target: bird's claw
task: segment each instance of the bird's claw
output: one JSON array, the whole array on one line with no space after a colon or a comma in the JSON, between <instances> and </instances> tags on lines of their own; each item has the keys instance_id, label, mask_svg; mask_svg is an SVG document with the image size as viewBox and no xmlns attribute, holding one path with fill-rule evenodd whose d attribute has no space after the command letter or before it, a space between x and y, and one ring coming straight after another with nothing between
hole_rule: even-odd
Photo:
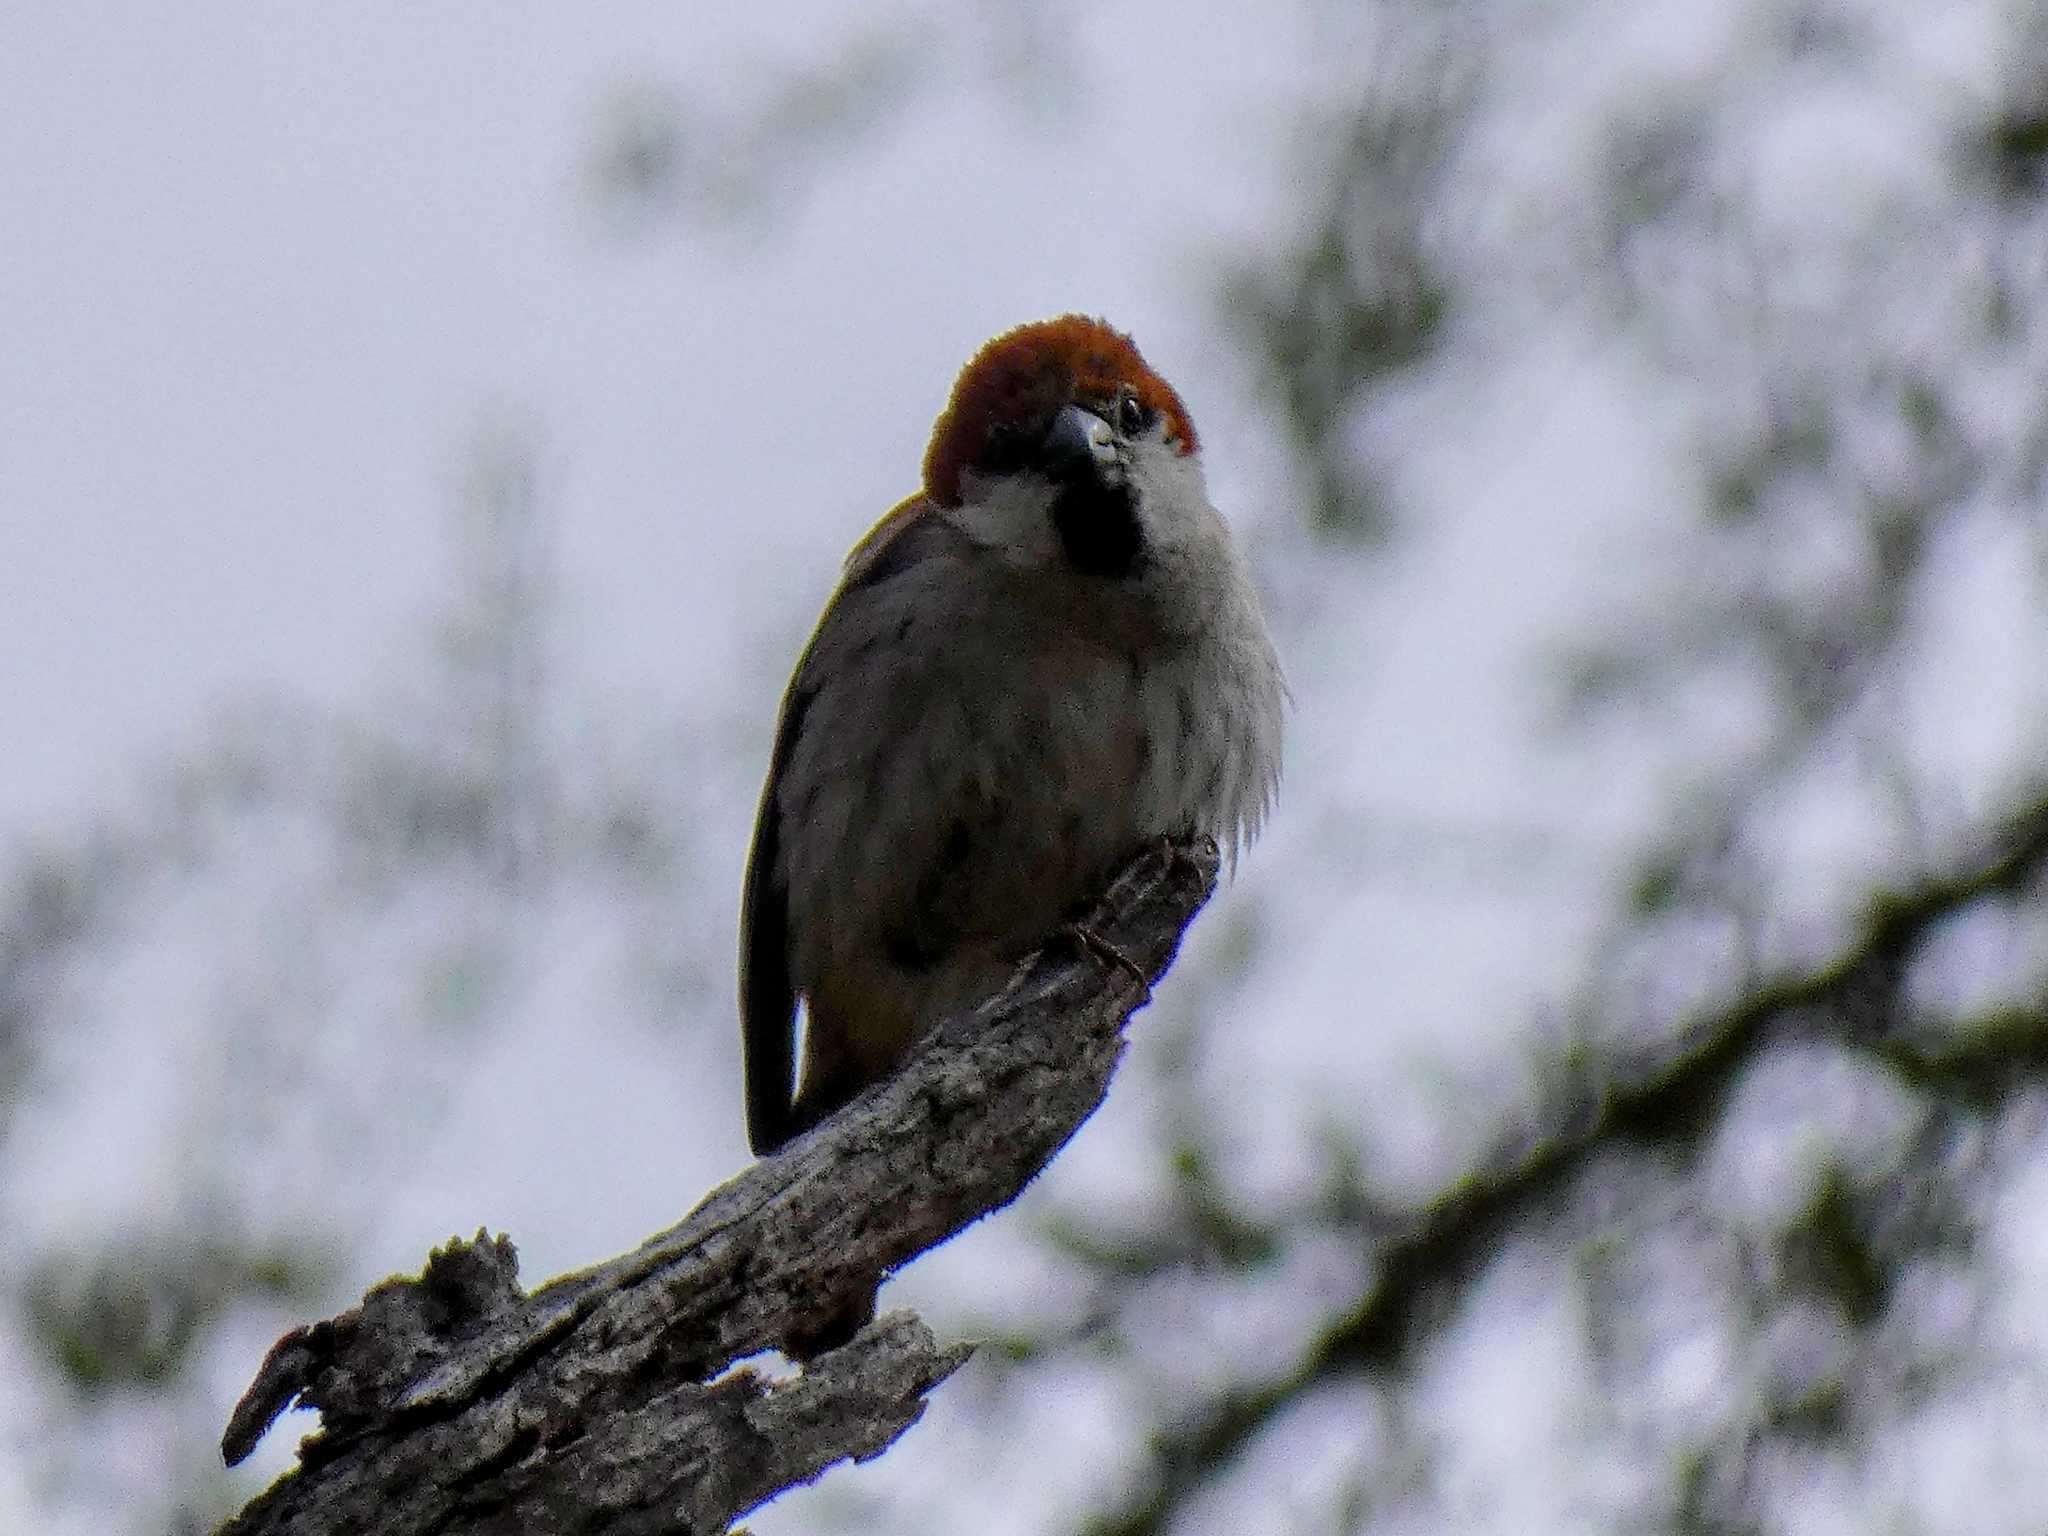
<instances>
[{"instance_id":1,"label":"bird's claw","mask_svg":"<svg viewBox=\"0 0 2048 1536\"><path fill-rule=\"evenodd\" d=\"M1141 987L1150 988L1151 978L1140 966L1118 947L1093 929L1085 920L1075 920L1062 924L1056 934L1067 939L1080 951L1109 966L1127 972Z\"/></svg>"}]
</instances>

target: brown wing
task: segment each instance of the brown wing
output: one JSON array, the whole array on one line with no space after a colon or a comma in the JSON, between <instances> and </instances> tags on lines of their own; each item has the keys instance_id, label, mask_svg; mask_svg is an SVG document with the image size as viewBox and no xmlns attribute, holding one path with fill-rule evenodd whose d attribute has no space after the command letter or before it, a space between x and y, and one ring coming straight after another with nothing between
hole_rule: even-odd
<instances>
[{"instance_id":1,"label":"brown wing","mask_svg":"<svg viewBox=\"0 0 2048 1536\"><path fill-rule=\"evenodd\" d=\"M779 792L782 776L816 687L805 675L811 648L807 647L785 697L745 875L740 923L739 1007L741 1020L747 1122L750 1147L758 1156L772 1153L803 1127L791 1110L795 1076L795 984L790 971L789 900L780 857L782 829ZM930 508L922 496L913 496L898 504L867 533L847 558L841 591L876 579L887 570L890 551ZM829 603L820 630L833 611Z\"/></svg>"},{"instance_id":2,"label":"brown wing","mask_svg":"<svg viewBox=\"0 0 2048 1536\"><path fill-rule=\"evenodd\" d=\"M790 971L788 891L780 866L779 781L809 700L794 681L785 700L760 804L744 882L740 928L739 1012L741 1020L747 1125L750 1148L759 1156L774 1152L793 1132L790 1110L794 1081L795 994Z\"/></svg>"},{"instance_id":3,"label":"brown wing","mask_svg":"<svg viewBox=\"0 0 2048 1536\"><path fill-rule=\"evenodd\" d=\"M891 551L899 547L904 535L923 521L935 509L921 492L899 502L874 525L850 551L845 561L842 585L847 587L863 585L876 578L878 568L886 565Z\"/></svg>"}]
</instances>

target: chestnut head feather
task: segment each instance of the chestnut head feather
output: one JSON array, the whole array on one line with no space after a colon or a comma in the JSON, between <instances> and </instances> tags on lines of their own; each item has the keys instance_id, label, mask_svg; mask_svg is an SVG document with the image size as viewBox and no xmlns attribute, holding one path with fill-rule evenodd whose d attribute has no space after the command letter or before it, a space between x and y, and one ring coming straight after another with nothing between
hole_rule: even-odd
<instances>
[{"instance_id":1,"label":"chestnut head feather","mask_svg":"<svg viewBox=\"0 0 2048 1536\"><path fill-rule=\"evenodd\" d=\"M1019 326L990 340L963 369L934 430L923 468L926 495L941 507L960 505L962 473L971 469L1002 470L1005 442L1039 433L1062 406L1073 403L1110 416L1120 397L1129 394L1154 419L1164 422L1166 440L1183 456L1195 452L1198 439L1177 392L1146 364L1129 337L1098 319L1073 314Z\"/></svg>"}]
</instances>

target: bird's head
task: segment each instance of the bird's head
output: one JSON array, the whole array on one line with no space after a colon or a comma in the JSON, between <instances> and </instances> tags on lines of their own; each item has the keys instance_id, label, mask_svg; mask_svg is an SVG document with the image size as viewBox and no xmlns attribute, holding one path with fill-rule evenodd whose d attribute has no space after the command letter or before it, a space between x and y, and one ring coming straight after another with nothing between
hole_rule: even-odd
<instances>
[{"instance_id":1,"label":"bird's head","mask_svg":"<svg viewBox=\"0 0 2048 1536\"><path fill-rule=\"evenodd\" d=\"M1020 568L1062 563L1085 576L1120 581L1141 573L1156 543L1176 541L1175 521L1188 511L1208 509L1201 483L1196 433L1179 396L1144 360L1128 337L1099 319L1069 315L1019 326L989 341L963 369L934 431L924 464L925 495L974 538Z\"/></svg>"}]
</instances>

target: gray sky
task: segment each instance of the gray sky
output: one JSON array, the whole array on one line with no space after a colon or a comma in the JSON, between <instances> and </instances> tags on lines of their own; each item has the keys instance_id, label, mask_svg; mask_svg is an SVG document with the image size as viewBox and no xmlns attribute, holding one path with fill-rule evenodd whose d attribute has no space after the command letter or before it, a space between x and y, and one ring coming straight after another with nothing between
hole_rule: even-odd
<instances>
[{"instance_id":1,"label":"gray sky","mask_svg":"<svg viewBox=\"0 0 2048 1536\"><path fill-rule=\"evenodd\" d=\"M1050 77L1031 87L1003 78L1003 8L859 7L862 32L924 43L900 85L908 102L760 210L715 228L686 216L622 227L591 190L592 161L635 91L672 91L695 112L742 113L851 38L846 6L553 8L17 6L0 31L0 419L0 835L50 838L122 804L222 706L266 692L352 712L403 709L454 567L452 523L476 442L495 430L530 435L559 555L558 676L593 718L709 741L711 787L666 791L700 811L685 957L688 1029L622 1000L636 942L602 894L572 890L526 915L504 1007L469 1059L435 1065L401 1167L334 1201L325 1139L280 1140L260 1181L269 1218L347 1234L346 1294L481 1222L515 1234L529 1282L611 1252L674 1218L742 1159L726 977L739 865L780 684L852 538L914 483L927 431L960 362L991 332L1075 307L1122 325L1190 402L1217 497L1256 552L1298 695L1282 811L1175 978L1253 1021L1204 1066L1243 1118L1236 1177L1277 1191L1305 1173L1311 1104L1359 1118L1386 1180L1428 1183L1459 1150L1452 1107L1519 1033L1598 914L1592 898L1670 765L1643 741L1556 742L1529 704L1542 648L1587 602L1631 593L1684 508L1669 466L1692 421L1650 387L1643 360L1590 342L1576 318L1505 297L1403 406L1416 431L1372 446L1427 533L1384 569L1306 550L1269 422L1214 299L1217 272L1274 237L1316 150L1303 105L1349 99L1371 41L1318 9L1132 2L1049 11ZM227 910L289 909L322 879L318 845L283 838L199 896L181 895L82 995L107 1031L67 1047L74 1070L105 1074L98 1101L22 1136L4 1207L38 1244L141 1221L179 1190L217 1032L218 954L192 961ZM1593 132L1621 99L1711 80L1759 8L1672 0L1598 8L1529 54L1478 162L1491 178L1472 248L1565 220ZM1985 6L1900 25L1895 77L1871 100L1818 81L1760 83L1745 131L1756 182L1788 212L1910 194L1941 136L1946 93L1992 77ZM1102 1486L1091 1432L1135 1410L1107 1376L1079 1380L1033 1424L982 1425L958 1383L898 1451L756 1521L769 1534L885 1494L933 1511L971 1465L985 1530L1031 1530ZM1461 1339L1442 1409L1478 1453L1485 1529L1551 1529L1597 1489L1530 1487L1516 1469L1570 1447L1530 1402L1559 1371L1538 1328L1505 1360ZM332 942L332 1052L375 1051L379 1016L407 1005L349 969L351 955L418 960L449 934L496 931L460 892L436 892ZM921 1262L900 1289L952 1317L1057 1305L1059 1281L1013 1216ZM1040 1193L1105 1215L1145 1198L1143 1032L1137 1064ZM1439 851L1399 883L1374 877L1392 826L1520 837L1531 857L1511 878L1475 878ZM221 1415L287 1316L252 1316L222 1331L207 1373ZM2035 682L1950 719L1939 735L1997 751L2040 696ZM140 1407L120 1475L146 1488L191 1454ZM1156 1364L1164 1380L1286 1335L1291 1320L1243 1317L1244 1334ZM1228 978L1220 953L1235 909L1281 937L1247 978ZM0 1448L0 1529L39 1525L29 1468ZM2011 624L1983 637L1999 677L2019 673ZM301 1425L274 1431L250 1476L273 1476ZM20 1387L0 1397L0 1423L37 1411Z\"/></svg>"},{"instance_id":2,"label":"gray sky","mask_svg":"<svg viewBox=\"0 0 2048 1536\"><path fill-rule=\"evenodd\" d=\"M757 226L698 237L676 225L647 239L608 238L585 178L622 93L668 85L713 110L742 110L851 34L843 7L617 7L602 22L538 7L398 7L337 22L240 5L174 14L89 5L14 15L0 57L1 204L8 232L0 277L10 340L0 375L0 509L10 633L0 703L16 751L0 779L0 816L17 826L100 801L111 769L221 697L268 685L339 698L376 680L444 577L448 509L477 419L505 410L537 424L566 545L570 598L587 606L574 661L597 681L683 700L740 654L826 589L837 547L908 487L949 376L979 339L1018 319L1078 306L1110 313L1183 377L1216 373L1199 258L1255 212L1286 119L1280 85L1301 56L1285 18L1216 17L1159 27L1165 9L1086 7L1053 26L1077 67L1071 106L1035 108L987 81L996 25L926 24L935 53L914 104ZM910 35L915 8L862 7L860 26ZM1112 73L1141 38L1156 56L1135 82Z\"/></svg>"}]
</instances>

